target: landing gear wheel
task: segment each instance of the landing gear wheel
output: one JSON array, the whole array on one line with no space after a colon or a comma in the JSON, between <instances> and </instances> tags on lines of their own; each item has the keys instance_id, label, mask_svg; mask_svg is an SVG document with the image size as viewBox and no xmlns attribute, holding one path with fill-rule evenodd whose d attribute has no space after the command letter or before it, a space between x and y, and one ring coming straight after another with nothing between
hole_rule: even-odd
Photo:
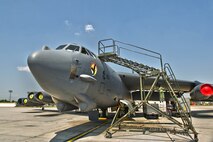
<instances>
[{"instance_id":1,"label":"landing gear wheel","mask_svg":"<svg viewBox=\"0 0 213 142\"><path fill-rule=\"evenodd\" d=\"M102 117L106 118L107 116L107 109L101 109L102 111L101 117Z\"/></svg>"}]
</instances>

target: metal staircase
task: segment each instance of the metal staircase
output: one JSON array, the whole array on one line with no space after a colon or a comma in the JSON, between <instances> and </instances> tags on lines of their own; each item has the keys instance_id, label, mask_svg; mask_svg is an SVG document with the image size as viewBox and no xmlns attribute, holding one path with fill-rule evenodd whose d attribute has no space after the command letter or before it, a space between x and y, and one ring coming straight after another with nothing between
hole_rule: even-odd
<instances>
[{"instance_id":1,"label":"metal staircase","mask_svg":"<svg viewBox=\"0 0 213 142\"><path fill-rule=\"evenodd\" d=\"M107 40L102 40L98 42L99 50L98 49L99 57L100 59L105 62L110 62L126 67L131 69L137 73L145 77L155 76L160 73L160 70L150 66L145 65L141 63L136 62L128 59L123 58L119 56L120 54L120 49L128 50L129 51L133 51L123 47L119 47L115 44L118 43L119 43L137 48L143 51L149 52L158 55L156 56L149 55L149 56L154 57L158 59L162 62L162 59L160 54L147 49L143 48L133 45L125 43L118 41L116 41L112 39L105 39ZM109 45L105 46L104 43L106 41L112 41L112 45ZM106 48L110 48L114 51L110 52L106 52ZM145 53L134 51L132 52L136 52L139 54L143 54Z\"/></svg>"},{"instance_id":2,"label":"metal staircase","mask_svg":"<svg viewBox=\"0 0 213 142\"><path fill-rule=\"evenodd\" d=\"M161 70L151 67L150 67L146 65L141 64L127 59L119 57L115 55L115 56L108 57L107 60L105 57L104 61L107 62L112 62L119 65L126 67L131 69L137 73L147 77L154 76L156 76L160 71Z\"/></svg>"},{"instance_id":3,"label":"metal staircase","mask_svg":"<svg viewBox=\"0 0 213 142\"><path fill-rule=\"evenodd\" d=\"M140 86L141 98L141 102L132 109L129 110L122 118L118 118L119 111L120 113L121 108L124 104L121 103L124 101L120 101L120 104L117 110L110 127L106 131L106 137L111 138L113 133L113 128L118 126L120 130L120 126L127 116L135 112L136 109L142 106L146 105L150 107L157 112L168 119L181 128L181 130L171 130L165 129L165 131L168 135L168 132L173 132L177 134L181 134L189 136L192 140L197 141L198 139L198 134L192 124L192 122L189 118L186 111L183 108L178 100L178 96L182 95L178 88L174 91L173 87L179 88L176 78L169 64L165 64L163 67L162 57L161 54L141 47L126 43L111 39L107 39L98 41L98 53L99 59L105 62L111 62L128 68L134 71L139 74L140 78ZM151 105L148 100L154 91L159 91L155 88L160 88L156 85L161 77L168 86L167 90L170 94L171 98L175 101L177 105L178 111L180 113L180 117L183 123L179 122L179 121ZM121 50L127 51L157 59L159 65L159 69L155 67L153 67L124 58L121 55ZM150 89L148 90L143 89L143 83L144 79L150 77L156 77ZM181 97L182 101L183 101L186 108L189 108L186 103L185 97ZM145 91L148 91L148 93L145 97ZM191 134L194 134L194 138L192 138Z\"/></svg>"}]
</instances>

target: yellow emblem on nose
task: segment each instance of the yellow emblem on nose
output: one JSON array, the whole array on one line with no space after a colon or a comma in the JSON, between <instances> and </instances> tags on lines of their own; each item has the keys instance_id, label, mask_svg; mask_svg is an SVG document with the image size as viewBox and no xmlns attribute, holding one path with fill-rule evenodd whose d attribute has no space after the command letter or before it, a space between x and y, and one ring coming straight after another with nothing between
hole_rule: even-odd
<instances>
[{"instance_id":1,"label":"yellow emblem on nose","mask_svg":"<svg viewBox=\"0 0 213 142\"><path fill-rule=\"evenodd\" d=\"M91 69L92 75L95 76L97 72L97 67L96 63L91 63L90 67Z\"/></svg>"}]
</instances>

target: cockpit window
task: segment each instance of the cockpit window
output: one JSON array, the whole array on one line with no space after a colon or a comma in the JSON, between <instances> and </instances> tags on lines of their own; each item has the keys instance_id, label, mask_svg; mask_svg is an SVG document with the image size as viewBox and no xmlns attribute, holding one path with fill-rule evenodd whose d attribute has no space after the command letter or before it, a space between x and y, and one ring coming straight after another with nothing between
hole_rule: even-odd
<instances>
[{"instance_id":1,"label":"cockpit window","mask_svg":"<svg viewBox=\"0 0 213 142\"><path fill-rule=\"evenodd\" d=\"M89 54L83 46L81 52L82 53L88 55L89 55Z\"/></svg>"},{"instance_id":2,"label":"cockpit window","mask_svg":"<svg viewBox=\"0 0 213 142\"><path fill-rule=\"evenodd\" d=\"M57 47L56 50L60 50L64 48L66 45L61 45Z\"/></svg>"},{"instance_id":3,"label":"cockpit window","mask_svg":"<svg viewBox=\"0 0 213 142\"><path fill-rule=\"evenodd\" d=\"M94 58L96 58L96 55L87 49L83 47L82 48L81 53L91 56Z\"/></svg>"},{"instance_id":4,"label":"cockpit window","mask_svg":"<svg viewBox=\"0 0 213 142\"><path fill-rule=\"evenodd\" d=\"M69 45L66 49L66 50L79 51L79 48L81 47L74 45Z\"/></svg>"}]
</instances>

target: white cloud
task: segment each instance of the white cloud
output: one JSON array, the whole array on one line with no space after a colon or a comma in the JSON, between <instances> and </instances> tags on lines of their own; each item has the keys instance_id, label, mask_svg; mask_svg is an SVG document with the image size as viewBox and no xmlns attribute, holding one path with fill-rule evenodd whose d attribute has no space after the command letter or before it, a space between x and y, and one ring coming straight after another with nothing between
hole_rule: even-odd
<instances>
[{"instance_id":1,"label":"white cloud","mask_svg":"<svg viewBox=\"0 0 213 142\"><path fill-rule=\"evenodd\" d=\"M72 24L69 20L65 20L64 23L68 29L69 31L71 28Z\"/></svg>"},{"instance_id":2,"label":"white cloud","mask_svg":"<svg viewBox=\"0 0 213 142\"><path fill-rule=\"evenodd\" d=\"M30 72L30 70L28 66L18 66L17 69L18 71L23 72Z\"/></svg>"},{"instance_id":3,"label":"white cloud","mask_svg":"<svg viewBox=\"0 0 213 142\"><path fill-rule=\"evenodd\" d=\"M95 31L94 27L92 26L94 25L88 24L86 25L85 26L85 31L89 33L90 32Z\"/></svg>"},{"instance_id":4,"label":"white cloud","mask_svg":"<svg viewBox=\"0 0 213 142\"><path fill-rule=\"evenodd\" d=\"M76 36L80 36L80 34L81 33L77 32L73 34Z\"/></svg>"},{"instance_id":5,"label":"white cloud","mask_svg":"<svg viewBox=\"0 0 213 142\"><path fill-rule=\"evenodd\" d=\"M69 20L65 20L64 22L66 26L70 26L71 24Z\"/></svg>"}]
</instances>

